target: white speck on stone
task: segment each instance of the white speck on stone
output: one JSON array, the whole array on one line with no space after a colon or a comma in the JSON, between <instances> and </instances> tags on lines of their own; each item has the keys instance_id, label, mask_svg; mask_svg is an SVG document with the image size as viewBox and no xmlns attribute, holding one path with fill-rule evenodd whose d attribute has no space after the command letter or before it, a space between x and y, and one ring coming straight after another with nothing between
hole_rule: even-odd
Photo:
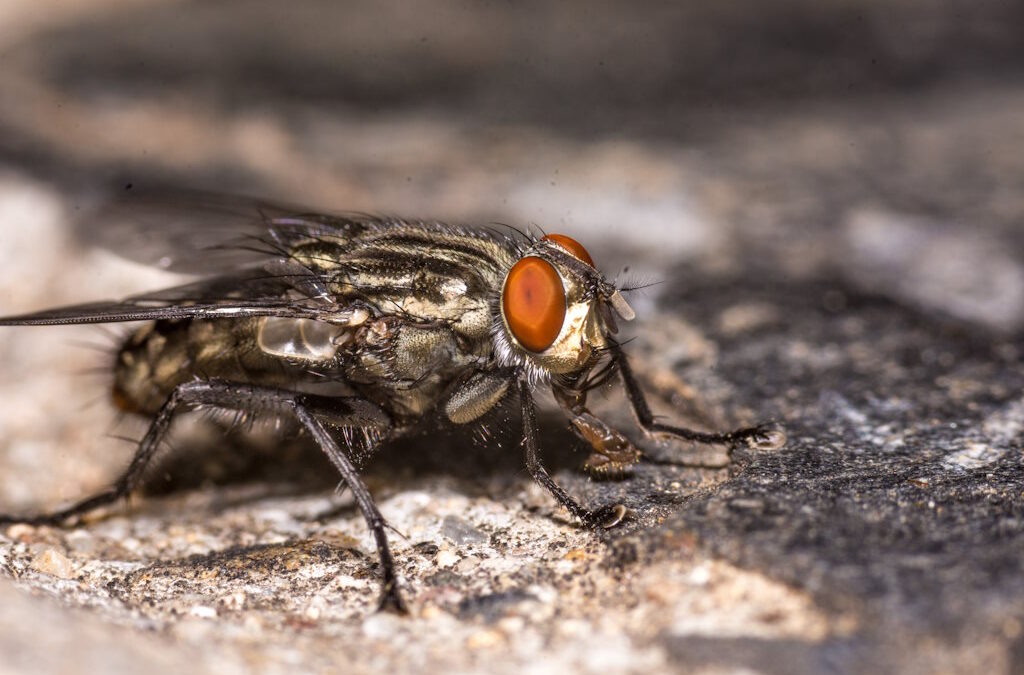
<instances>
[{"instance_id":1,"label":"white speck on stone","mask_svg":"<svg viewBox=\"0 0 1024 675\"><path fill-rule=\"evenodd\" d=\"M189 608L189 615L196 618L207 619L212 619L216 618L218 614L216 609L213 607L205 605L195 605Z\"/></svg>"},{"instance_id":2,"label":"white speck on stone","mask_svg":"<svg viewBox=\"0 0 1024 675\"><path fill-rule=\"evenodd\" d=\"M339 589L360 589L367 588L372 583L362 578L357 578L353 576L344 574L339 574L331 580L331 587Z\"/></svg>"},{"instance_id":3,"label":"white speck on stone","mask_svg":"<svg viewBox=\"0 0 1024 675\"><path fill-rule=\"evenodd\" d=\"M455 571L461 574L469 573L479 567L480 561L478 558L471 556L463 559L455 565Z\"/></svg>"},{"instance_id":4,"label":"white speck on stone","mask_svg":"<svg viewBox=\"0 0 1024 675\"><path fill-rule=\"evenodd\" d=\"M451 567L460 561L461 559L459 555L450 549L441 549L437 554L435 559L438 567L445 568Z\"/></svg>"},{"instance_id":5,"label":"white speck on stone","mask_svg":"<svg viewBox=\"0 0 1024 675\"><path fill-rule=\"evenodd\" d=\"M526 622L524 618L520 616L510 616L502 619L497 622L497 627L507 635L514 635L523 631L526 627Z\"/></svg>"},{"instance_id":6,"label":"white speck on stone","mask_svg":"<svg viewBox=\"0 0 1024 675\"><path fill-rule=\"evenodd\" d=\"M121 547L126 550L132 552L136 552L140 550L141 544L139 540L133 537L128 537L121 540Z\"/></svg>"},{"instance_id":7,"label":"white speck on stone","mask_svg":"<svg viewBox=\"0 0 1024 675\"><path fill-rule=\"evenodd\" d=\"M987 466L997 461L1015 448L1017 440L1024 432L1024 396L1002 406L987 416L980 425L981 439L976 436L974 440L962 441L959 447L944 457L942 463L946 468L956 470L975 469Z\"/></svg>"},{"instance_id":8,"label":"white speck on stone","mask_svg":"<svg viewBox=\"0 0 1024 675\"><path fill-rule=\"evenodd\" d=\"M244 617L243 623L245 630L251 633L255 633L257 634L262 632L265 626L263 619L259 615L250 614Z\"/></svg>"},{"instance_id":9,"label":"white speck on stone","mask_svg":"<svg viewBox=\"0 0 1024 675\"><path fill-rule=\"evenodd\" d=\"M964 448L953 452L943 458L943 465L951 469L973 469L986 466L998 460L1004 455L1005 451L980 442L968 442Z\"/></svg>"},{"instance_id":10,"label":"white speck on stone","mask_svg":"<svg viewBox=\"0 0 1024 675\"><path fill-rule=\"evenodd\" d=\"M555 572L562 575L569 574L573 572L575 565L573 561L565 559L562 559L557 561L554 565Z\"/></svg>"},{"instance_id":11,"label":"white speck on stone","mask_svg":"<svg viewBox=\"0 0 1024 675\"><path fill-rule=\"evenodd\" d=\"M688 576L687 581L694 586L705 586L711 581L711 570L707 565L702 564L693 569Z\"/></svg>"},{"instance_id":12,"label":"white speck on stone","mask_svg":"<svg viewBox=\"0 0 1024 675\"><path fill-rule=\"evenodd\" d=\"M566 619L558 622L556 626L559 635L569 638L578 638L589 634L592 630L592 625L588 622L578 619Z\"/></svg>"},{"instance_id":13,"label":"white speck on stone","mask_svg":"<svg viewBox=\"0 0 1024 675\"><path fill-rule=\"evenodd\" d=\"M492 629L487 629L476 632L469 636L466 641L466 647L471 650L492 649L500 645L504 642L504 636L500 631Z\"/></svg>"},{"instance_id":14,"label":"white speck on stone","mask_svg":"<svg viewBox=\"0 0 1024 675\"><path fill-rule=\"evenodd\" d=\"M35 528L29 525L22 523L17 523L8 527L5 534L10 539L17 540L30 535L35 531Z\"/></svg>"},{"instance_id":15,"label":"white speck on stone","mask_svg":"<svg viewBox=\"0 0 1024 675\"><path fill-rule=\"evenodd\" d=\"M559 596L557 590L551 587L547 586L531 585L528 590L530 594L537 598L538 601L543 604L553 604L557 602Z\"/></svg>"},{"instance_id":16,"label":"white speck on stone","mask_svg":"<svg viewBox=\"0 0 1024 675\"><path fill-rule=\"evenodd\" d=\"M223 602L225 608L232 611L240 611L245 607L247 596L245 592L240 591L232 593L224 597Z\"/></svg>"},{"instance_id":17,"label":"white speck on stone","mask_svg":"<svg viewBox=\"0 0 1024 675\"><path fill-rule=\"evenodd\" d=\"M1005 444L1014 442L1024 431L1024 398L1020 398L1002 407L985 419L981 429L993 444Z\"/></svg>"}]
</instances>

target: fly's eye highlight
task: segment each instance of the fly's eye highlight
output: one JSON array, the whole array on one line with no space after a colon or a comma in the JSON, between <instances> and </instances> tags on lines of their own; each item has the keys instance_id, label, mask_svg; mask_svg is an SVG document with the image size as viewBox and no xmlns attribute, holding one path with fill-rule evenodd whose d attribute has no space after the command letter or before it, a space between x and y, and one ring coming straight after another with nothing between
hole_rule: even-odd
<instances>
[{"instance_id":1,"label":"fly's eye highlight","mask_svg":"<svg viewBox=\"0 0 1024 675\"><path fill-rule=\"evenodd\" d=\"M576 240L566 235L558 234L547 234L542 239L556 244L583 262L595 268L594 261L584 246Z\"/></svg>"},{"instance_id":2,"label":"fly's eye highlight","mask_svg":"<svg viewBox=\"0 0 1024 675\"><path fill-rule=\"evenodd\" d=\"M561 331L566 313L566 298L561 278L553 266L543 259L531 256L519 260L511 269L506 278L502 294L502 308L505 319L512 334L525 348L533 352L542 352L552 345Z\"/></svg>"}]
</instances>

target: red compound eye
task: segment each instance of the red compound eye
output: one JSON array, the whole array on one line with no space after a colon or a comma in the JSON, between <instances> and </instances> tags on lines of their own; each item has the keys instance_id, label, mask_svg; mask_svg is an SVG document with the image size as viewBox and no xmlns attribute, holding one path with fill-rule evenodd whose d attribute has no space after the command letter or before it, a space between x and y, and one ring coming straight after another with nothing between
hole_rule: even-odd
<instances>
[{"instance_id":1,"label":"red compound eye","mask_svg":"<svg viewBox=\"0 0 1024 675\"><path fill-rule=\"evenodd\" d=\"M566 298L561 279L554 267L543 259L531 256L519 260L507 275L502 295L502 308L505 319L512 334L525 348L533 352L542 352L551 346L561 331L566 312Z\"/></svg>"},{"instance_id":2,"label":"red compound eye","mask_svg":"<svg viewBox=\"0 0 1024 675\"><path fill-rule=\"evenodd\" d=\"M560 234L547 234L542 239L555 243L580 260L586 263L592 267L595 267L594 261L584 246L574 239L568 236Z\"/></svg>"}]
</instances>

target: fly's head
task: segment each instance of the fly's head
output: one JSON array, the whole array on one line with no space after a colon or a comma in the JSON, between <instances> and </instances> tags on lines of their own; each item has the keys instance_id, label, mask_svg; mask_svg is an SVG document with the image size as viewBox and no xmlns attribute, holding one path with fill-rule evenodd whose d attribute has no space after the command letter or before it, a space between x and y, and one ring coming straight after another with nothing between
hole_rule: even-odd
<instances>
[{"instance_id":1,"label":"fly's head","mask_svg":"<svg viewBox=\"0 0 1024 675\"><path fill-rule=\"evenodd\" d=\"M535 242L510 269L503 283L494 331L499 357L505 365L522 367L533 380L547 380L554 376L574 377L591 368L609 344L611 335L618 331L614 315L629 322L635 315L617 288L596 269L590 255L580 243L566 235L550 234Z\"/></svg>"}]
</instances>

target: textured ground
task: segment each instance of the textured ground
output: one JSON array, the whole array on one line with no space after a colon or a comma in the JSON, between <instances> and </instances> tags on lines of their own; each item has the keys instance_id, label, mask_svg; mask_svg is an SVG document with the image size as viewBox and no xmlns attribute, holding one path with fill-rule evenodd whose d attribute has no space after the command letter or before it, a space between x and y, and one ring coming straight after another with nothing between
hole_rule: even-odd
<instances>
[{"instance_id":1,"label":"textured ground","mask_svg":"<svg viewBox=\"0 0 1024 675\"><path fill-rule=\"evenodd\" d=\"M753 29L738 2L719 9L660 10L642 21L601 4L589 20L606 32L573 32L573 50L559 49L574 16L535 7L530 21L500 6L414 17L385 2L362 12L328 3L284 15L273 6L107 0L44 13L14 1L0 18L0 310L9 313L157 287L172 278L86 246L104 233L75 224L100 184L156 181L255 192L318 205L471 221L533 222L580 237L606 272L663 282L633 297L636 368L661 413L710 428L777 419L790 437L782 450L739 452L733 467L697 471L672 465L673 457L723 458L722 449L648 444L650 460L625 481L595 484L576 470L584 456L556 412L544 415L544 444L557 480L589 504L627 503L633 517L617 529L594 535L571 522L521 468L515 417L496 416L489 441L452 433L424 435L387 450L367 470L367 480L389 522L412 618L375 613L376 563L369 532L320 459L292 440L228 443L200 428L179 439L138 500L70 529L11 526L0 531L0 673L148 672L506 672L1017 673L1024 662L1024 509L1022 332L1024 328L1024 155L1024 82L1015 66L1020 47L1006 32L1022 14L1014 4L949 14L904 1L883 11L851 2L817 13L795 0L764 11ZM114 338L96 328L25 328L0 334L0 510L56 505L107 485L129 458L137 424L114 421L101 371ZM602 407L628 429L620 400L612 392ZM805 54L784 38L792 34L820 38ZM721 43L701 41L705 26L716 26Z\"/></svg>"}]
</instances>

